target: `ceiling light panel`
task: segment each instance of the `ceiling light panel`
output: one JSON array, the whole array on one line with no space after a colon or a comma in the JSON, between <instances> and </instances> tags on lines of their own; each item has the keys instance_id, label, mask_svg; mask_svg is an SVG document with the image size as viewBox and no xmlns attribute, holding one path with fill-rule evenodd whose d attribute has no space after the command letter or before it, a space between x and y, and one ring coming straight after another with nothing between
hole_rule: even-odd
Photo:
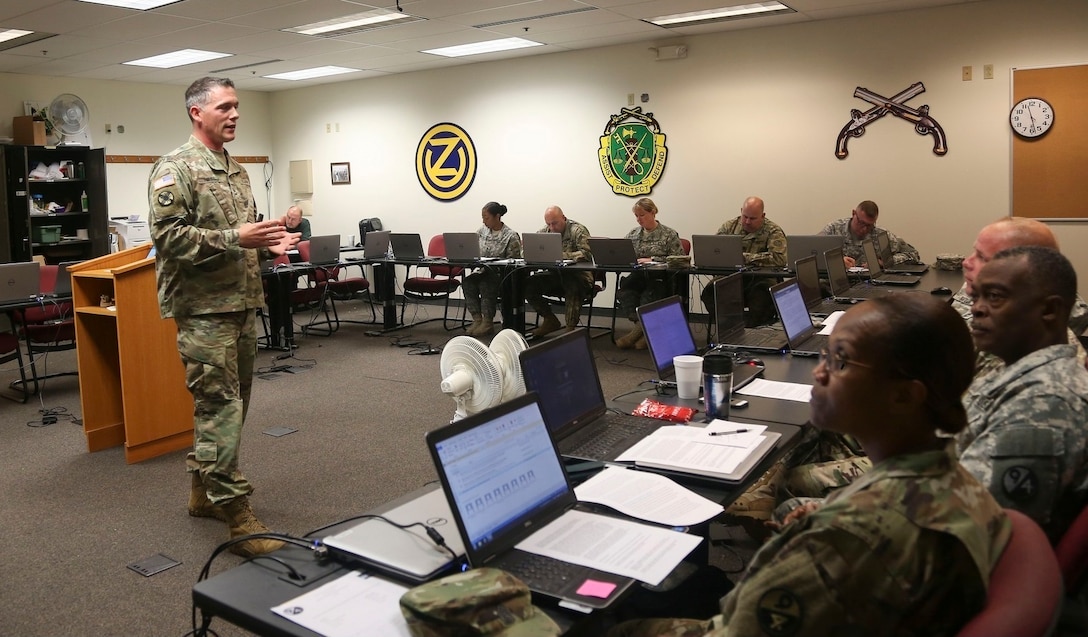
<instances>
[{"instance_id":1,"label":"ceiling light panel","mask_svg":"<svg viewBox=\"0 0 1088 637\"><path fill-rule=\"evenodd\" d=\"M779 2L771 1L728 6L707 10L667 15L650 18L646 21L662 27L670 28L723 21L766 16L782 13L794 13L793 9Z\"/></svg>"},{"instance_id":2,"label":"ceiling light panel","mask_svg":"<svg viewBox=\"0 0 1088 637\"><path fill-rule=\"evenodd\" d=\"M544 46L542 43L520 38L506 38L469 44L438 48L421 51L421 52L446 57L459 57L540 46Z\"/></svg>"},{"instance_id":3,"label":"ceiling light panel","mask_svg":"<svg viewBox=\"0 0 1088 637\"><path fill-rule=\"evenodd\" d=\"M295 71L262 76L268 78L295 81L361 71L359 69L350 68L335 66L324 66Z\"/></svg>"},{"instance_id":4,"label":"ceiling light panel","mask_svg":"<svg viewBox=\"0 0 1088 637\"><path fill-rule=\"evenodd\" d=\"M377 10L359 13L291 28L283 29L284 31L309 35L328 37L396 26L425 20L407 13L377 9Z\"/></svg>"},{"instance_id":5,"label":"ceiling light panel","mask_svg":"<svg viewBox=\"0 0 1088 637\"><path fill-rule=\"evenodd\" d=\"M132 9L145 11L172 4L181 0L77 0L80 2Z\"/></svg>"},{"instance_id":6,"label":"ceiling light panel","mask_svg":"<svg viewBox=\"0 0 1088 637\"><path fill-rule=\"evenodd\" d=\"M186 49L122 63L127 65L153 67L158 68L171 68L231 56L232 54L190 49Z\"/></svg>"}]
</instances>

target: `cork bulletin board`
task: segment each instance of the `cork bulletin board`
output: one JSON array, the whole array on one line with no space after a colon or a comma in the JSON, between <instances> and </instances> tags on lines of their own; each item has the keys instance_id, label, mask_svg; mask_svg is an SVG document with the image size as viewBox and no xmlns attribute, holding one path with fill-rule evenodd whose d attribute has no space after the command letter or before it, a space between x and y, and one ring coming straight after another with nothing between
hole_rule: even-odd
<instances>
[{"instance_id":1,"label":"cork bulletin board","mask_svg":"<svg viewBox=\"0 0 1088 637\"><path fill-rule=\"evenodd\" d=\"M1046 134L1033 140L1025 140L1012 132L1012 172L1011 187L1012 215L1057 220L1088 220L1088 65L1025 69L1013 69L1013 94L1010 106L1027 97L1038 97L1047 100L1054 109L1054 124Z\"/></svg>"}]
</instances>

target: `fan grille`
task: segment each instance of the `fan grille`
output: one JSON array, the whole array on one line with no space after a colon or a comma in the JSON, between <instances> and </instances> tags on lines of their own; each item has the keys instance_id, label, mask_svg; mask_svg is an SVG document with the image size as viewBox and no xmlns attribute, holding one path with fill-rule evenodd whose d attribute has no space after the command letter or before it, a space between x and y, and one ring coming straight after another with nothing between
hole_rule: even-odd
<instances>
[{"instance_id":1,"label":"fan grille","mask_svg":"<svg viewBox=\"0 0 1088 637\"><path fill-rule=\"evenodd\" d=\"M85 131L89 124L89 110L85 102L80 98L72 94L61 94L52 101L49 107L50 119L60 132L66 135L75 135Z\"/></svg>"}]
</instances>

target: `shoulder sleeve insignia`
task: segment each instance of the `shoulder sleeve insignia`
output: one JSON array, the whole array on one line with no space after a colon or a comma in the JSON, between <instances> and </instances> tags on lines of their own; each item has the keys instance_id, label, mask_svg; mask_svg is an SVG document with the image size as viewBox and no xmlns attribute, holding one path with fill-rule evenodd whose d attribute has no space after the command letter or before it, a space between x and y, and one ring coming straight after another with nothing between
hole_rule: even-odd
<instances>
[{"instance_id":1,"label":"shoulder sleeve insignia","mask_svg":"<svg viewBox=\"0 0 1088 637\"><path fill-rule=\"evenodd\" d=\"M154 182L153 186L153 190L157 190L174 184L175 182L173 175L168 173L162 176Z\"/></svg>"},{"instance_id":2,"label":"shoulder sleeve insignia","mask_svg":"<svg viewBox=\"0 0 1088 637\"><path fill-rule=\"evenodd\" d=\"M788 637L797 633L803 621L803 607L800 600L794 593L782 588L775 588L764 593L759 600L756 612L757 620L764 633L773 637Z\"/></svg>"},{"instance_id":3,"label":"shoulder sleeve insignia","mask_svg":"<svg viewBox=\"0 0 1088 637\"><path fill-rule=\"evenodd\" d=\"M171 205L174 201L174 195L172 191L161 191L157 196L157 201L160 206L166 207Z\"/></svg>"},{"instance_id":4,"label":"shoulder sleeve insignia","mask_svg":"<svg viewBox=\"0 0 1088 637\"><path fill-rule=\"evenodd\" d=\"M1033 470L1025 466L1012 466L1005 470L1002 476L1002 487L1005 494L1013 502L1022 503L1034 500L1039 490L1038 480Z\"/></svg>"}]
</instances>

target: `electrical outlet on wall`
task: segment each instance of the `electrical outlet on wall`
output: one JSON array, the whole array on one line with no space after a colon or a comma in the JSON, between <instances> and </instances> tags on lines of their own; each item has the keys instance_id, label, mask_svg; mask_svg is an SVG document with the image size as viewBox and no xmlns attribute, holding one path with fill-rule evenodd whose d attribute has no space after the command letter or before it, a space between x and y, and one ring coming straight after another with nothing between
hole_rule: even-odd
<instances>
[{"instance_id":1,"label":"electrical outlet on wall","mask_svg":"<svg viewBox=\"0 0 1088 637\"><path fill-rule=\"evenodd\" d=\"M973 77L973 66L962 66L962 81L972 81Z\"/></svg>"}]
</instances>

